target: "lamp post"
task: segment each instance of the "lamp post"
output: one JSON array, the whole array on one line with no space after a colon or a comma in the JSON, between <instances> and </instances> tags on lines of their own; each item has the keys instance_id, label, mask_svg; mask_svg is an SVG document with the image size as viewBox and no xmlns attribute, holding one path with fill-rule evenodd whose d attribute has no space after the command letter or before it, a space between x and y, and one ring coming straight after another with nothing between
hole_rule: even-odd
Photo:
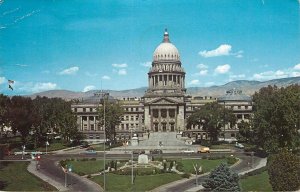
<instances>
[{"instance_id":1,"label":"lamp post","mask_svg":"<svg viewBox=\"0 0 300 192\"><path fill-rule=\"evenodd\" d=\"M224 102L223 115L224 129L224 133L223 131L224 137L224 143L225 141L225 100Z\"/></svg>"},{"instance_id":2,"label":"lamp post","mask_svg":"<svg viewBox=\"0 0 300 192\"><path fill-rule=\"evenodd\" d=\"M133 151L132 149L131 157L131 161L132 167L130 168L132 168L131 173L132 177L131 175L131 182L132 186L134 182L133 175ZM132 128L131 130L131 146L132 144Z\"/></svg>"},{"instance_id":3,"label":"lamp post","mask_svg":"<svg viewBox=\"0 0 300 192\"><path fill-rule=\"evenodd\" d=\"M105 99L106 101L107 96L109 96L109 93L102 91L99 92L94 94L97 96L101 96L101 98L103 101L103 118L104 140L103 147L104 145L103 156L103 164L104 168L103 179L103 189L105 192L106 188L106 173L105 175L106 167L106 153L105 149L106 145L106 104Z\"/></svg>"}]
</instances>

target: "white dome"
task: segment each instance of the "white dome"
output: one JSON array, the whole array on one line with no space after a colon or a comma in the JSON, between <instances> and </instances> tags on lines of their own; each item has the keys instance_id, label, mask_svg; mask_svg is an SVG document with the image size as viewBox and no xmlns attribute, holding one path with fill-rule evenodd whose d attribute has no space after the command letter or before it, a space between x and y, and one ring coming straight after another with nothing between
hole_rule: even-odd
<instances>
[{"instance_id":1,"label":"white dome","mask_svg":"<svg viewBox=\"0 0 300 192\"><path fill-rule=\"evenodd\" d=\"M180 59L180 57L178 49L171 43L170 43L169 39L169 35L167 31L165 31L164 35L164 39L162 43L156 48L153 55L153 59L154 61L167 60L172 60L179 61Z\"/></svg>"}]
</instances>

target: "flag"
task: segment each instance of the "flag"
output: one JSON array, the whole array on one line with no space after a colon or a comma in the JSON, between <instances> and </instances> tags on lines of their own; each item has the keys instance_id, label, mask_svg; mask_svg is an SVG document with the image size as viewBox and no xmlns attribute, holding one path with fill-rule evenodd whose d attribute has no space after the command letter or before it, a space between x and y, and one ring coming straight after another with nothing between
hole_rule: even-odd
<instances>
[{"instance_id":1,"label":"flag","mask_svg":"<svg viewBox=\"0 0 300 192\"><path fill-rule=\"evenodd\" d=\"M9 87L9 89L13 90L13 88L10 84Z\"/></svg>"},{"instance_id":2,"label":"flag","mask_svg":"<svg viewBox=\"0 0 300 192\"><path fill-rule=\"evenodd\" d=\"M8 80L9 85L10 84L13 84L15 82L12 80Z\"/></svg>"},{"instance_id":3,"label":"flag","mask_svg":"<svg viewBox=\"0 0 300 192\"><path fill-rule=\"evenodd\" d=\"M50 146L49 145L49 142L47 140L46 145Z\"/></svg>"}]
</instances>

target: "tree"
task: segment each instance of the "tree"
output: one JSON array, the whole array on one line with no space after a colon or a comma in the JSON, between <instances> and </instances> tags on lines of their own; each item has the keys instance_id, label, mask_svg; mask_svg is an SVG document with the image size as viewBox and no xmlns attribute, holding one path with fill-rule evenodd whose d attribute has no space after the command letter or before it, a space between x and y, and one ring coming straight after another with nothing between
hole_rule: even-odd
<instances>
[{"instance_id":1,"label":"tree","mask_svg":"<svg viewBox=\"0 0 300 192\"><path fill-rule=\"evenodd\" d=\"M9 98L6 96L2 94L0 94L0 137L2 136L3 128L8 125L7 112L8 112Z\"/></svg>"},{"instance_id":2,"label":"tree","mask_svg":"<svg viewBox=\"0 0 300 192\"><path fill-rule=\"evenodd\" d=\"M268 172L270 180L270 182L274 191L295 191L299 189L300 189L300 157L286 150L282 150L279 154L275 154L273 158L268 157Z\"/></svg>"},{"instance_id":3,"label":"tree","mask_svg":"<svg viewBox=\"0 0 300 192\"><path fill-rule=\"evenodd\" d=\"M108 139L115 142L116 136L116 131L115 127L121 123L121 118L124 113L124 111L122 107L121 107L119 103L111 102L109 102L104 99L105 109L105 128L106 138L104 139ZM97 109L99 117L99 124L102 126L104 126L104 104Z\"/></svg>"},{"instance_id":4,"label":"tree","mask_svg":"<svg viewBox=\"0 0 300 192\"><path fill-rule=\"evenodd\" d=\"M239 185L239 178L237 174L232 172L226 164L222 163L212 171L211 172L209 175L208 179L202 184L203 187L215 192L220 191L220 192L227 191L233 192L234 191L241 191Z\"/></svg>"},{"instance_id":5,"label":"tree","mask_svg":"<svg viewBox=\"0 0 300 192\"><path fill-rule=\"evenodd\" d=\"M195 111L187 120L187 128L191 128L192 125L197 126L202 126L205 131L206 131L206 135L210 135L210 141L217 141L220 131L221 133L221 128L226 124L230 123L230 125L234 125L236 122L236 118L231 109L227 109L223 106L217 103L218 102L214 102L212 103L208 103L203 106L198 110Z\"/></svg>"},{"instance_id":6,"label":"tree","mask_svg":"<svg viewBox=\"0 0 300 192\"><path fill-rule=\"evenodd\" d=\"M285 88L279 88L275 86L270 86L262 88L254 94L253 99L254 103L253 108L254 108L253 131L253 138L258 147L263 148L266 152L270 153L279 151L279 149L287 147L289 149L296 150L300 145L300 136L298 131L300 128L300 85L292 85Z\"/></svg>"},{"instance_id":7,"label":"tree","mask_svg":"<svg viewBox=\"0 0 300 192\"><path fill-rule=\"evenodd\" d=\"M247 140L251 141L252 131L250 125L250 123L249 122L245 122L243 119L238 125L239 129L239 140L244 141L249 141Z\"/></svg>"},{"instance_id":8,"label":"tree","mask_svg":"<svg viewBox=\"0 0 300 192\"><path fill-rule=\"evenodd\" d=\"M28 136L36 120L37 114L33 107L32 102L33 101L29 98L19 96L15 96L11 98L9 105L8 113L8 117L9 123L14 133L18 132L21 134L22 142L25 143Z\"/></svg>"}]
</instances>

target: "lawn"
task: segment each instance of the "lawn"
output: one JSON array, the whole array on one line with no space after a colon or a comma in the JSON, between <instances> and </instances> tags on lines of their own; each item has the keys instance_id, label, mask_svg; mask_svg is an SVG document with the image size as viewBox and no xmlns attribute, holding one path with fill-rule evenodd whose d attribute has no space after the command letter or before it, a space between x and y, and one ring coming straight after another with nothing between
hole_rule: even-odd
<instances>
[{"instance_id":1,"label":"lawn","mask_svg":"<svg viewBox=\"0 0 300 192\"><path fill-rule=\"evenodd\" d=\"M1 188L0 189L0 190L9 191L58 191L54 187L36 177L27 171L28 162L0 162L0 181L4 184L4 188ZM0 182L0 187L1 187L1 183Z\"/></svg>"},{"instance_id":2,"label":"lawn","mask_svg":"<svg viewBox=\"0 0 300 192\"><path fill-rule=\"evenodd\" d=\"M69 147L60 142L53 142L55 143L50 143L50 144L47 148L48 153L50 151L54 151L63 149ZM44 146L42 147L37 148L37 151L46 151L46 147Z\"/></svg>"},{"instance_id":3,"label":"lawn","mask_svg":"<svg viewBox=\"0 0 300 192\"><path fill-rule=\"evenodd\" d=\"M72 165L73 169L73 172L79 175L87 175L91 174L98 173L102 170L103 170L104 164L103 160L79 160L75 161L76 160L72 161L68 161L67 164ZM119 165L118 163L118 167L123 166L124 164L122 161ZM110 160L107 160L106 162L107 164L110 163Z\"/></svg>"},{"instance_id":4,"label":"lawn","mask_svg":"<svg viewBox=\"0 0 300 192\"><path fill-rule=\"evenodd\" d=\"M136 176L133 187L131 184L131 175L118 175L110 173L106 175L106 190L109 191L148 191L153 189L157 187L174 181L182 179L182 177L181 176L177 174L167 173L152 175L142 176ZM94 181L102 186L103 186L103 176L97 176L90 179Z\"/></svg>"},{"instance_id":5,"label":"lawn","mask_svg":"<svg viewBox=\"0 0 300 192\"><path fill-rule=\"evenodd\" d=\"M252 176L246 177L248 178L242 179L240 180L240 184L242 191L272 191L272 189L271 185L269 181L269 176L266 170L260 174Z\"/></svg>"},{"instance_id":6,"label":"lawn","mask_svg":"<svg viewBox=\"0 0 300 192\"><path fill-rule=\"evenodd\" d=\"M197 167L202 166L202 170L204 173L207 172L211 171L213 169L223 162L225 162L226 164L227 160L225 159L218 159L214 160L202 159L181 159L183 160L179 160L176 162L181 162L183 165L183 171L186 172L191 173L195 173L195 171L193 165L193 164L197 164L199 166Z\"/></svg>"},{"instance_id":7,"label":"lawn","mask_svg":"<svg viewBox=\"0 0 300 192\"><path fill-rule=\"evenodd\" d=\"M91 160L85 161L80 160L76 161L68 161L68 163L66 164L72 165L73 169L73 172L79 175L86 175L96 173L102 171L104 166L103 164L103 160L97 160L93 161Z\"/></svg>"}]
</instances>

